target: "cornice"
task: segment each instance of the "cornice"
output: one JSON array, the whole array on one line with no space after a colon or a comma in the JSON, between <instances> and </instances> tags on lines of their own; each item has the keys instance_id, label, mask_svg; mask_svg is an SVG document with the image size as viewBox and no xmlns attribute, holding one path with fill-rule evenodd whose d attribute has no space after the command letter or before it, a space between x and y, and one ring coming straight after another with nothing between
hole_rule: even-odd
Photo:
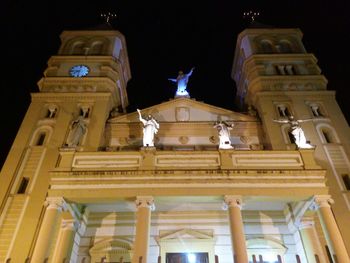
<instances>
[{"instance_id":1,"label":"cornice","mask_svg":"<svg viewBox=\"0 0 350 263\"><path fill-rule=\"evenodd\" d=\"M268 61L269 62L273 61L275 62L280 60L281 61L285 62L289 60L293 60L297 59L305 61L310 61L316 65L317 61L318 61L314 54L310 53L292 53L288 54L284 53L276 53L270 54L254 54L245 59L245 60L242 67L244 70L247 66L247 64L258 62L264 62Z\"/></svg>"},{"instance_id":2,"label":"cornice","mask_svg":"<svg viewBox=\"0 0 350 263\"><path fill-rule=\"evenodd\" d=\"M141 180L142 179L175 179L177 180L179 177L184 178L195 178L199 179L208 178L207 175L209 175L211 179L225 179L230 177L243 176L242 179L253 179L259 181L263 181L267 178L273 179L274 178L279 179L283 176L289 179L298 178L314 177L315 179L324 181L326 171L322 169L316 170L286 170L288 169L271 170L249 169L250 170L222 169L183 169L179 170L171 169L144 170L140 169L130 170L119 170L95 169L93 170L65 171L54 171L50 172L52 178L56 178L57 182L65 178L71 178L75 180L86 180L86 176L93 178L93 177L97 177L102 180L125 179L136 177ZM83 176L80 179L79 176Z\"/></svg>"},{"instance_id":3,"label":"cornice","mask_svg":"<svg viewBox=\"0 0 350 263\"><path fill-rule=\"evenodd\" d=\"M106 62L111 63L109 62L117 63L120 61L116 58L112 56L108 55L97 55L95 56L91 55L85 56L81 56L73 55L75 56L69 55L54 55L56 56L51 56L48 62L48 65L51 66L51 64L58 63L76 62L77 61L93 63L94 62Z\"/></svg>"},{"instance_id":4,"label":"cornice","mask_svg":"<svg viewBox=\"0 0 350 263\"><path fill-rule=\"evenodd\" d=\"M330 90L306 90L302 91L298 90L299 91L260 91L255 94L259 96L259 97L268 96L274 96L278 95L283 96L291 96L295 97L298 96L305 97L305 95L310 96L317 96L317 99L320 99L321 96L327 96L331 95L331 96L335 97L336 91Z\"/></svg>"},{"instance_id":5,"label":"cornice","mask_svg":"<svg viewBox=\"0 0 350 263\"><path fill-rule=\"evenodd\" d=\"M268 75L262 76L260 75L250 80L250 85L248 86L252 86L255 85L255 82L260 82L264 84L276 84L276 82L283 83L300 83L317 82L315 81L322 83L326 86L328 82L328 81L324 75L272 75L266 76Z\"/></svg>"},{"instance_id":6,"label":"cornice","mask_svg":"<svg viewBox=\"0 0 350 263\"><path fill-rule=\"evenodd\" d=\"M96 101L96 100L105 101L111 99L112 95L111 93L101 93L103 92L95 93L65 93L45 92L42 92L38 93L31 93L31 97L33 102L37 101L41 102L42 101L47 102L48 100L56 103L68 101L75 101L79 100Z\"/></svg>"},{"instance_id":7,"label":"cornice","mask_svg":"<svg viewBox=\"0 0 350 263\"><path fill-rule=\"evenodd\" d=\"M113 36L111 37L117 36L122 38L122 40L124 40L124 36L120 31L116 30L68 30L64 31L63 31L60 36L61 39L65 37L87 36L105 36L103 37Z\"/></svg>"}]
</instances>

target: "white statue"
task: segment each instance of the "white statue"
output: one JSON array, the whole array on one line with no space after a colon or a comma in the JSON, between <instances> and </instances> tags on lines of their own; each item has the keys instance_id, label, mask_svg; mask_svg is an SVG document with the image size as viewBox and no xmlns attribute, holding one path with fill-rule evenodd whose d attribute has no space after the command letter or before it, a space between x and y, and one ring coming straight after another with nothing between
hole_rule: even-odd
<instances>
[{"instance_id":1,"label":"white statue","mask_svg":"<svg viewBox=\"0 0 350 263\"><path fill-rule=\"evenodd\" d=\"M233 128L234 124L232 124L230 125L225 122L221 121L212 126L218 130L219 138L219 149L233 149L230 139L230 131Z\"/></svg>"},{"instance_id":2,"label":"white statue","mask_svg":"<svg viewBox=\"0 0 350 263\"><path fill-rule=\"evenodd\" d=\"M74 147L78 146L83 135L85 134L86 130L86 125L83 119L83 116L79 116L78 118L73 121L71 125L71 129L66 142L68 147Z\"/></svg>"},{"instance_id":3,"label":"white statue","mask_svg":"<svg viewBox=\"0 0 350 263\"><path fill-rule=\"evenodd\" d=\"M294 138L294 142L297 146L298 149L307 149L314 148L314 146L308 143L306 139L303 131L299 123L314 120L314 119L295 120L294 117L295 116L290 115L287 119L273 120L274 122L281 123L285 123L290 125L289 133L290 132Z\"/></svg>"},{"instance_id":4,"label":"white statue","mask_svg":"<svg viewBox=\"0 0 350 263\"><path fill-rule=\"evenodd\" d=\"M154 134L156 134L157 133L159 129L159 125L157 121L151 116L153 115L148 115L148 117L146 119L142 118L141 111L138 109L137 109L139 116L140 121L143 123L143 146L146 147L154 147Z\"/></svg>"},{"instance_id":5,"label":"white statue","mask_svg":"<svg viewBox=\"0 0 350 263\"><path fill-rule=\"evenodd\" d=\"M183 96L188 97L189 95L188 91L186 89L189 78L191 75L194 69L193 67L188 74L184 74L183 71L179 71L179 73L176 79L169 78L170 81L177 83L177 87L176 96Z\"/></svg>"}]
</instances>

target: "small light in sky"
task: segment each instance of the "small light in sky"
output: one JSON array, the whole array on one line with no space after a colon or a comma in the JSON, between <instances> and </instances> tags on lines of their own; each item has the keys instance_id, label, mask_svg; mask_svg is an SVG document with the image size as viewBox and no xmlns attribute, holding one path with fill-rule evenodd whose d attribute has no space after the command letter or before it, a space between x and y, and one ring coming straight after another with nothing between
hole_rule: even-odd
<instances>
[{"instance_id":1,"label":"small light in sky","mask_svg":"<svg viewBox=\"0 0 350 263\"><path fill-rule=\"evenodd\" d=\"M250 18L252 23L254 20L255 22L255 18L259 16L260 14L259 12L251 11L247 11L249 12L244 12L243 15L244 18Z\"/></svg>"},{"instance_id":2,"label":"small light in sky","mask_svg":"<svg viewBox=\"0 0 350 263\"><path fill-rule=\"evenodd\" d=\"M117 17L118 16L114 13L109 12L107 13L101 13L101 17L105 19L106 23L109 23L110 20Z\"/></svg>"}]
</instances>

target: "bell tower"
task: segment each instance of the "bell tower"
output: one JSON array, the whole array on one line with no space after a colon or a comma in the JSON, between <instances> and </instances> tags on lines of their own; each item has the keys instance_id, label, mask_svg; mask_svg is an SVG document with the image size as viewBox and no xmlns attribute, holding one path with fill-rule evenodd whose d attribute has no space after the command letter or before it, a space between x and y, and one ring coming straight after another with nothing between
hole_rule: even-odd
<instances>
[{"instance_id":1,"label":"bell tower","mask_svg":"<svg viewBox=\"0 0 350 263\"><path fill-rule=\"evenodd\" d=\"M94 29L75 31L64 31L61 35L61 45L57 54L50 58L43 77L38 83L40 92L31 94L32 100L12 147L4 164L1 174L2 182L0 186L0 214L0 262L5 262L8 258L13 262L22 262L31 257L42 218L43 205L48 191L49 181L49 171L60 161L60 152L67 153L78 151L97 151L104 146L104 136L105 124L112 111L116 114L126 112L128 101L126 87L128 81L131 77L125 38L121 33L111 28L109 23Z\"/></svg>"},{"instance_id":2,"label":"bell tower","mask_svg":"<svg viewBox=\"0 0 350 263\"><path fill-rule=\"evenodd\" d=\"M300 124L308 143L315 146L315 158L328 172L327 183L335 203L332 207L348 250L350 252L350 230L347 226L350 218L350 164L349 160L350 152L350 138L349 127L335 99L335 92L327 89L327 79L322 75L315 56L307 52L302 42L302 31L295 28L272 28L257 26L257 23L252 23L252 27L245 30L238 35L233 66L232 75L237 87L237 104L243 109L254 107L257 111L261 120L264 131L264 149L281 150L294 150L295 146L289 133L289 124L280 124L273 121L274 119L287 120L291 116L300 120L309 120Z\"/></svg>"}]
</instances>

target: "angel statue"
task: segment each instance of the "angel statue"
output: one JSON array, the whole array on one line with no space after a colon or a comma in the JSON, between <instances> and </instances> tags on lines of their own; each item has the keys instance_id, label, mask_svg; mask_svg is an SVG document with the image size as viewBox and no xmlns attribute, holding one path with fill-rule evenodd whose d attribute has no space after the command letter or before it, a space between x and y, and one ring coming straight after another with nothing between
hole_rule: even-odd
<instances>
[{"instance_id":1,"label":"angel statue","mask_svg":"<svg viewBox=\"0 0 350 263\"><path fill-rule=\"evenodd\" d=\"M223 121L219 121L221 122L214 123L216 124L212 127L217 129L219 137L219 149L233 149L233 146L231 145L230 136L230 129L231 131L234 125L234 124L229 125L229 124Z\"/></svg>"},{"instance_id":2,"label":"angel statue","mask_svg":"<svg viewBox=\"0 0 350 263\"><path fill-rule=\"evenodd\" d=\"M152 116L153 115L149 115L145 118L142 117L141 112L138 108L137 110L139 115L139 119L143 124L143 146L146 147L154 147L154 134L156 134L158 132L159 128L160 127L158 123Z\"/></svg>"},{"instance_id":3,"label":"angel statue","mask_svg":"<svg viewBox=\"0 0 350 263\"><path fill-rule=\"evenodd\" d=\"M183 71L179 71L178 75L176 79L170 78L167 80L177 83L177 89L175 98L176 97L189 97L189 94L187 90L186 89L189 78L191 76L194 69L193 67L188 74L184 74Z\"/></svg>"},{"instance_id":4,"label":"angel statue","mask_svg":"<svg viewBox=\"0 0 350 263\"><path fill-rule=\"evenodd\" d=\"M301 122L304 122L313 120L315 119L307 119L301 120L303 119L296 120L293 115L291 115L287 117L289 118L287 119L282 119L276 120L274 119L273 121L278 123L289 124L290 126L289 131L291 135L292 135L294 139L294 143L296 144L298 149L310 149L315 147L312 145L307 141L303 131L300 125Z\"/></svg>"}]
</instances>

